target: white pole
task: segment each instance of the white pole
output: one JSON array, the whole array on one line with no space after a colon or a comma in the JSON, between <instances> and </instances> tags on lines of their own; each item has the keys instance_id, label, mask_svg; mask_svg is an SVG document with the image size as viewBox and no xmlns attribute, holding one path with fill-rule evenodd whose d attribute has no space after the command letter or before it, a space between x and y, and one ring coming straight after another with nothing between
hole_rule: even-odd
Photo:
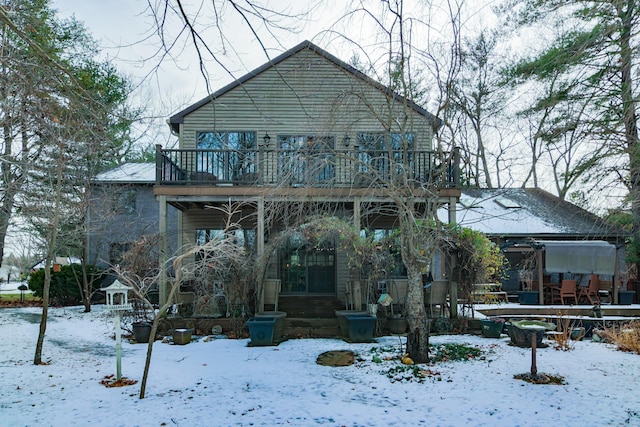
<instances>
[{"instance_id":1,"label":"white pole","mask_svg":"<svg viewBox=\"0 0 640 427\"><path fill-rule=\"evenodd\" d=\"M116 330L116 354L117 358L116 367L117 372L116 375L116 381L120 381L122 376L121 373L121 354L122 350L121 339L121 329L120 324L121 318L121 314L119 310L116 310L116 322L115 326Z\"/></svg>"}]
</instances>

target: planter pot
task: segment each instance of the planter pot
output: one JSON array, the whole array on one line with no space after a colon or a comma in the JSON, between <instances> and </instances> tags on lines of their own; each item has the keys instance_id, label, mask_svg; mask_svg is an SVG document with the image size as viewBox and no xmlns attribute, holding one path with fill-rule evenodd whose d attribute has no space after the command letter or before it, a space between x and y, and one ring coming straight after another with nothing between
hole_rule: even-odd
<instances>
[{"instance_id":1,"label":"planter pot","mask_svg":"<svg viewBox=\"0 0 640 427\"><path fill-rule=\"evenodd\" d=\"M498 321L490 319L480 319L480 323L481 327L482 335L487 338L500 338L504 325L504 321Z\"/></svg>"},{"instance_id":2,"label":"planter pot","mask_svg":"<svg viewBox=\"0 0 640 427\"><path fill-rule=\"evenodd\" d=\"M405 332L407 327L407 322L406 318L402 317L389 317L387 320L390 332L394 334L401 334Z\"/></svg>"},{"instance_id":3,"label":"planter pot","mask_svg":"<svg viewBox=\"0 0 640 427\"><path fill-rule=\"evenodd\" d=\"M266 346L273 345L274 341L274 334L276 322L276 317L252 317L247 322L251 339L250 344L252 346Z\"/></svg>"},{"instance_id":4,"label":"planter pot","mask_svg":"<svg viewBox=\"0 0 640 427\"><path fill-rule=\"evenodd\" d=\"M539 304L539 292L537 291L519 291L518 294L519 303L522 305L535 305Z\"/></svg>"},{"instance_id":5,"label":"planter pot","mask_svg":"<svg viewBox=\"0 0 640 427\"><path fill-rule=\"evenodd\" d=\"M373 316L365 315L345 315L348 332L348 341L360 343L364 342L373 342L373 333L377 318Z\"/></svg>"},{"instance_id":6,"label":"planter pot","mask_svg":"<svg viewBox=\"0 0 640 427\"><path fill-rule=\"evenodd\" d=\"M619 291L618 294L618 301L620 305L628 305L632 304L635 291Z\"/></svg>"},{"instance_id":7,"label":"planter pot","mask_svg":"<svg viewBox=\"0 0 640 427\"><path fill-rule=\"evenodd\" d=\"M585 328L583 327L575 327L571 329L570 338L573 340L582 340L582 339L585 335Z\"/></svg>"},{"instance_id":8,"label":"planter pot","mask_svg":"<svg viewBox=\"0 0 640 427\"><path fill-rule=\"evenodd\" d=\"M281 339L283 335L284 323L288 313L281 311L268 311L264 312L256 313L254 317L255 318L271 317L275 319L275 325L273 335L273 340L277 341Z\"/></svg>"},{"instance_id":9,"label":"planter pot","mask_svg":"<svg viewBox=\"0 0 640 427\"><path fill-rule=\"evenodd\" d=\"M349 338L348 331L348 327L346 317L347 315L366 316L369 314L365 311L353 310L336 310L335 313L337 317L338 321L338 325L340 330L340 335L345 338Z\"/></svg>"},{"instance_id":10,"label":"planter pot","mask_svg":"<svg viewBox=\"0 0 640 427\"><path fill-rule=\"evenodd\" d=\"M148 322L134 322L132 325L133 332L136 343L148 343L152 327L152 324Z\"/></svg>"},{"instance_id":11,"label":"planter pot","mask_svg":"<svg viewBox=\"0 0 640 427\"><path fill-rule=\"evenodd\" d=\"M190 343L194 329L174 329L172 332L172 336L174 344L180 345L184 345Z\"/></svg>"}]
</instances>

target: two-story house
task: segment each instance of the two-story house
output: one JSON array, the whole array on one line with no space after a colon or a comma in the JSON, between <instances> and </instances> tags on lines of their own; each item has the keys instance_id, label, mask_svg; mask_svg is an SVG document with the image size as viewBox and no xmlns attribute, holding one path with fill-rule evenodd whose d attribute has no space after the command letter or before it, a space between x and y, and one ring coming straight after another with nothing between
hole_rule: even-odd
<instances>
[{"instance_id":1,"label":"two-story house","mask_svg":"<svg viewBox=\"0 0 640 427\"><path fill-rule=\"evenodd\" d=\"M245 203L239 224L238 236L257 254L262 254L270 234L300 223L303 216L321 213L343 217L364 229L388 232L398 226L397 215L380 207L394 205L393 191L408 191L418 205L429 200L451 207L450 219L455 219L455 205L460 194L456 155L434 151L431 141L439 120L422 108L310 42L306 41L171 117L167 122L179 141L178 149L157 149L154 193L160 205L160 232L166 231L168 205L179 210L178 248L205 242L219 233L227 219L216 207L235 202ZM267 280L276 281L280 297L296 297L301 304L308 297L325 297L344 307L350 279L346 259L336 247L301 248L292 241L287 248L281 249L269 270ZM162 285L161 297L166 299L166 285Z\"/></svg>"}]
</instances>

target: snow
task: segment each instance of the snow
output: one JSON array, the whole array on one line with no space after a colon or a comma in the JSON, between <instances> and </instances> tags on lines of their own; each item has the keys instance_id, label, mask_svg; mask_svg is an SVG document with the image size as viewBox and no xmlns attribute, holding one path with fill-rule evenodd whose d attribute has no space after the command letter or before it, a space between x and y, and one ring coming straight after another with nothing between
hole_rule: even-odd
<instances>
[{"instance_id":1,"label":"snow","mask_svg":"<svg viewBox=\"0 0 640 427\"><path fill-rule=\"evenodd\" d=\"M637 387L637 374L640 370L640 355L619 352L610 344L579 340L571 351L558 351L551 346L537 349L537 366L540 373L565 376L566 385L535 385L515 379L513 375L530 372L531 350L511 346L507 337L492 339L469 335L431 335L431 343L464 343L482 348L485 357L470 361L440 362L420 367L435 373L422 383L415 381L394 382L381 372L398 365L397 360L374 364L372 348L396 346L405 339L395 336L377 338L377 343L353 344L337 339L291 339L272 347L248 347L249 339L200 338L184 346L155 342L145 399L139 400L140 382L132 386L107 388L99 383L107 376L115 374L116 367L113 314L95 305L91 313L82 313L81 307L51 309L42 357L48 365L36 366L32 364L41 313L39 308L0 308L0 379L0 424L4 426L56 426L79 425L106 426L267 426L525 426L558 425L565 426L640 425L640 394ZM124 340L122 354L122 372L124 377L141 381L147 345L130 343ZM328 350L353 350L363 359L349 367L328 367L315 364L317 356Z\"/></svg>"},{"instance_id":2,"label":"snow","mask_svg":"<svg viewBox=\"0 0 640 427\"><path fill-rule=\"evenodd\" d=\"M120 183L124 182L151 183L155 182L156 174L156 167L155 163L148 163L126 163L100 174L96 177L95 181L100 182L116 182Z\"/></svg>"},{"instance_id":3,"label":"snow","mask_svg":"<svg viewBox=\"0 0 640 427\"><path fill-rule=\"evenodd\" d=\"M507 191L523 191L514 189L498 191L494 190L485 190L476 197L471 196L463 190L460 203L457 204L457 221L460 225L478 230L486 234L495 235L524 235L563 234L569 232L566 228L546 218L538 211L533 211L532 206L536 199L526 197L527 204L521 204L507 197ZM447 221L448 212L444 207L438 210L438 217L443 221ZM522 206L517 208L507 208L503 205L514 206Z\"/></svg>"}]
</instances>

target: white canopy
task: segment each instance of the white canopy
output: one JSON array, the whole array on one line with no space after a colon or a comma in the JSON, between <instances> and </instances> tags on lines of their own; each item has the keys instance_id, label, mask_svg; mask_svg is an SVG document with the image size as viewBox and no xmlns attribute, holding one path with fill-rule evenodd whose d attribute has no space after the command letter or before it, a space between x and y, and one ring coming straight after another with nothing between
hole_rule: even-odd
<instances>
[{"instance_id":1,"label":"white canopy","mask_svg":"<svg viewBox=\"0 0 640 427\"><path fill-rule=\"evenodd\" d=\"M545 247L545 271L553 273L561 273L594 274L613 275L615 271L616 255L616 249L614 245L605 241L544 241L540 240L535 242Z\"/></svg>"}]
</instances>

